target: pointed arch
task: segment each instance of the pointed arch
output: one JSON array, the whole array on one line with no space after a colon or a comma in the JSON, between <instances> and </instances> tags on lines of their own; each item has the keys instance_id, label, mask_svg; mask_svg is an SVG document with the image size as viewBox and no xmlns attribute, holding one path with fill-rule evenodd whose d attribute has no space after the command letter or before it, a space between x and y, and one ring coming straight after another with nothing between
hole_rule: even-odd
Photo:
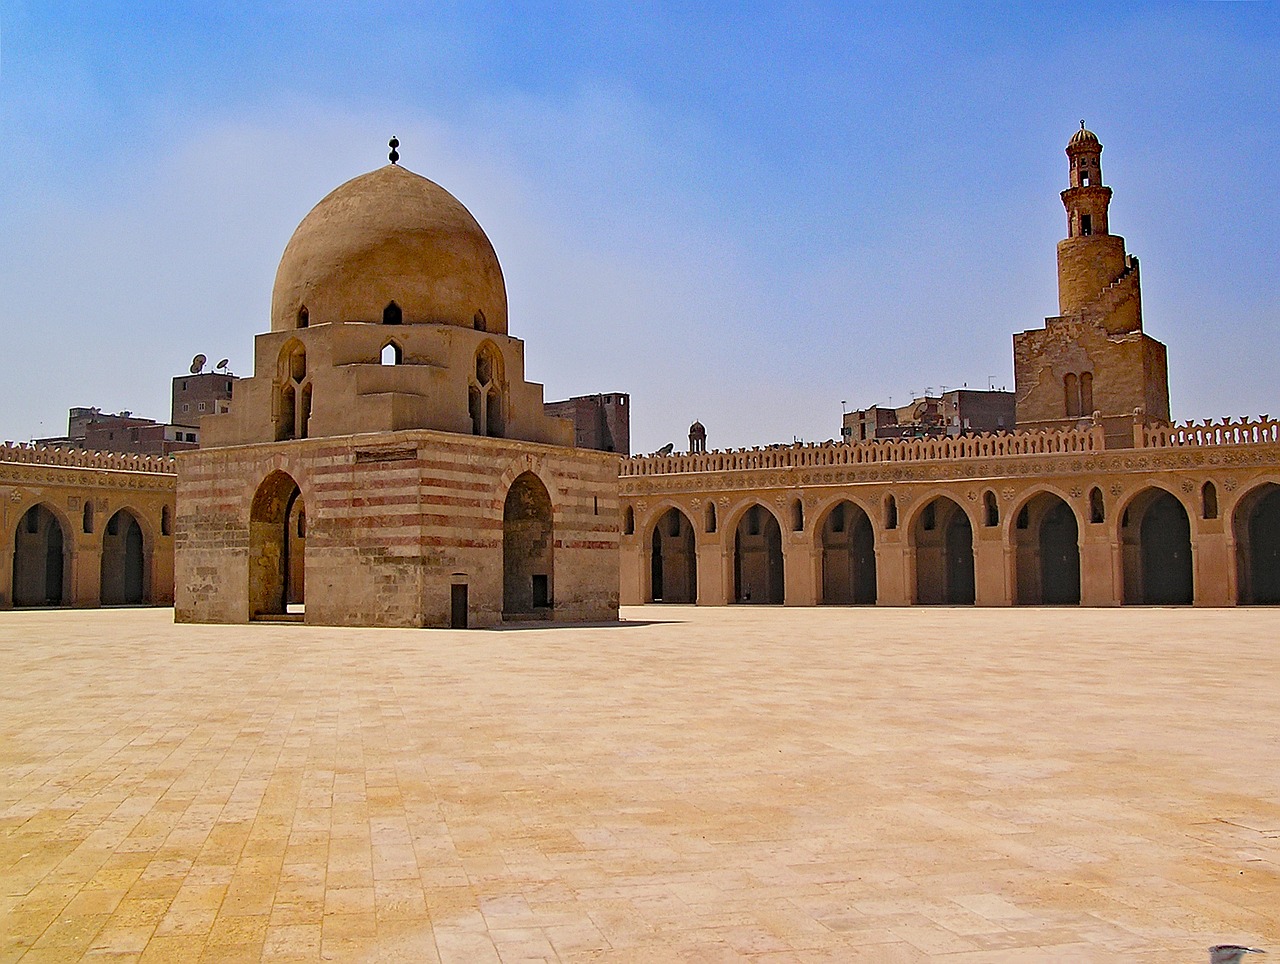
<instances>
[{"instance_id":1,"label":"pointed arch","mask_svg":"<svg viewBox=\"0 0 1280 964\"><path fill-rule=\"evenodd\" d=\"M1232 527L1236 545L1237 601L1244 605L1280 605L1280 485L1268 481L1256 486L1239 499L1232 514Z\"/></svg>"},{"instance_id":2,"label":"pointed arch","mask_svg":"<svg viewBox=\"0 0 1280 964\"><path fill-rule=\"evenodd\" d=\"M830 507L816 526L820 568L820 602L824 604L847 605L870 605L876 602L876 571L874 530L867 512L863 508L848 500L840 500Z\"/></svg>"},{"instance_id":3,"label":"pointed arch","mask_svg":"<svg viewBox=\"0 0 1280 964\"><path fill-rule=\"evenodd\" d=\"M674 603L695 603L697 598L697 558L695 529L692 522L680 508L671 506L653 523L650 539L650 580L648 601Z\"/></svg>"},{"instance_id":4,"label":"pointed arch","mask_svg":"<svg viewBox=\"0 0 1280 964\"><path fill-rule=\"evenodd\" d=\"M50 507L41 502L30 507L19 520L14 539L11 596L14 607L56 606L67 605L68 599L70 556L70 541L65 536L65 528L62 521Z\"/></svg>"},{"instance_id":5,"label":"pointed arch","mask_svg":"<svg viewBox=\"0 0 1280 964\"><path fill-rule=\"evenodd\" d=\"M403 314L402 310L396 301L392 300L386 306L383 311L382 318L383 325L398 325L402 324L403 318Z\"/></svg>"},{"instance_id":6,"label":"pointed arch","mask_svg":"<svg viewBox=\"0 0 1280 964\"><path fill-rule=\"evenodd\" d=\"M503 618L551 611L554 599L554 522L551 496L547 487L533 471L526 471L515 478L506 494L503 513Z\"/></svg>"},{"instance_id":7,"label":"pointed arch","mask_svg":"<svg viewBox=\"0 0 1280 964\"><path fill-rule=\"evenodd\" d=\"M916 513L908 529L915 560L916 601L921 604L973 605L975 598L975 583L972 523L963 507L951 498L939 495L926 502Z\"/></svg>"},{"instance_id":8,"label":"pointed arch","mask_svg":"<svg viewBox=\"0 0 1280 964\"><path fill-rule=\"evenodd\" d=\"M256 490L250 507L249 582L248 592L250 617L286 614L291 603L302 604L305 600L304 589L297 600L290 599L290 587L305 586L305 556L296 540L290 538L290 520L302 511L302 492L296 480L284 470L275 470L266 476Z\"/></svg>"},{"instance_id":9,"label":"pointed arch","mask_svg":"<svg viewBox=\"0 0 1280 964\"><path fill-rule=\"evenodd\" d=\"M1041 490L1030 495L1017 510L1017 523L1007 535L1014 552L1014 601L1020 605L1079 605L1081 597L1081 580L1078 519L1070 504L1059 493Z\"/></svg>"},{"instance_id":10,"label":"pointed arch","mask_svg":"<svg viewBox=\"0 0 1280 964\"><path fill-rule=\"evenodd\" d=\"M394 338L385 342L382 347L379 354L379 361L382 366L397 366L403 364L403 352L400 344Z\"/></svg>"},{"instance_id":11,"label":"pointed arch","mask_svg":"<svg viewBox=\"0 0 1280 964\"><path fill-rule=\"evenodd\" d=\"M1189 514L1180 499L1163 487L1151 486L1137 493L1126 505L1120 515L1119 539L1122 551L1123 583L1123 602L1127 604L1163 605L1190 605L1195 597Z\"/></svg>"},{"instance_id":12,"label":"pointed arch","mask_svg":"<svg viewBox=\"0 0 1280 964\"><path fill-rule=\"evenodd\" d=\"M704 515L704 531L709 534L717 532L717 512L715 502L711 500L708 500Z\"/></svg>"},{"instance_id":13,"label":"pointed arch","mask_svg":"<svg viewBox=\"0 0 1280 964\"><path fill-rule=\"evenodd\" d=\"M761 503L753 502L741 513L734 531L733 562L734 601L740 603L783 604L785 595L784 566L781 527L776 516Z\"/></svg>"},{"instance_id":14,"label":"pointed arch","mask_svg":"<svg viewBox=\"0 0 1280 964\"><path fill-rule=\"evenodd\" d=\"M309 312L307 306L304 304L299 307L296 318L296 328L303 329L309 327Z\"/></svg>"},{"instance_id":15,"label":"pointed arch","mask_svg":"<svg viewBox=\"0 0 1280 964\"><path fill-rule=\"evenodd\" d=\"M147 601L147 577L150 567L150 546L136 514L127 508L121 508L110 517L104 530L100 560L100 601L102 605L138 605Z\"/></svg>"}]
</instances>

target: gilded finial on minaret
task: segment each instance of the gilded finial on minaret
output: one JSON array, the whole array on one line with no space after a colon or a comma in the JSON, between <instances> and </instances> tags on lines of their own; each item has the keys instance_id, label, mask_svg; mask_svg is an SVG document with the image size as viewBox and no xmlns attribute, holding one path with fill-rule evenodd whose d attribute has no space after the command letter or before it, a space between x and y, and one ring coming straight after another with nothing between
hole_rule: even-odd
<instances>
[{"instance_id":1,"label":"gilded finial on minaret","mask_svg":"<svg viewBox=\"0 0 1280 964\"><path fill-rule=\"evenodd\" d=\"M397 150L399 143L398 139L394 136L388 142L390 148L389 159L391 164L396 164L398 161L400 156Z\"/></svg>"}]
</instances>

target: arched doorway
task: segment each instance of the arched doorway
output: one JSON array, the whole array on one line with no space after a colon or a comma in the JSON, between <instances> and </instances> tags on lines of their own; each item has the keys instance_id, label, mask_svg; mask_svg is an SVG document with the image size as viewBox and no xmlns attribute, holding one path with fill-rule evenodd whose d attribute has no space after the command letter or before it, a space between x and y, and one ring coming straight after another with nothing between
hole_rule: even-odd
<instances>
[{"instance_id":1,"label":"arched doorway","mask_svg":"<svg viewBox=\"0 0 1280 964\"><path fill-rule=\"evenodd\" d=\"M1238 589L1238 602L1242 604L1263 605L1280 605L1280 486L1268 483L1250 492L1240 500L1233 517L1236 546Z\"/></svg>"},{"instance_id":2,"label":"arched doorway","mask_svg":"<svg viewBox=\"0 0 1280 964\"><path fill-rule=\"evenodd\" d=\"M972 605L975 600L975 586L972 526L966 513L957 503L940 495L928 503L917 515L911 531L915 553L916 585L916 601L920 604Z\"/></svg>"},{"instance_id":3,"label":"arched doorway","mask_svg":"<svg viewBox=\"0 0 1280 964\"><path fill-rule=\"evenodd\" d=\"M1152 488L1140 493L1124 511L1121 521L1121 539L1123 555L1124 603L1129 604L1166 605L1190 605L1193 601L1193 570L1191 553L1189 517L1181 502L1166 490Z\"/></svg>"},{"instance_id":4,"label":"arched doorway","mask_svg":"<svg viewBox=\"0 0 1280 964\"><path fill-rule=\"evenodd\" d=\"M305 543L297 539L292 526L303 514L303 503L298 483L284 471L274 471L262 482L254 496L250 519L249 586L250 616L283 615L293 607L295 612L305 603Z\"/></svg>"},{"instance_id":5,"label":"arched doorway","mask_svg":"<svg viewBox=\"0 0 1280 964\"><path fill-rule=\"evenodd\" d=\"M506 497L503 516L503 617L547 612L553 607L553 513L550 495L542 481L532 472L525 472L515 479Z\"/></svg>"},{"instance_id":6,"label":"arched doorway","mask_svg":"<svg viewBox=\"0 0 1280 964\"><path fill-rule=\"evenodd\" d=\"M775 516L761 505L755 503L744 514L736 527L734 545L734 601L738 603L783 604L785 595L781 532L780 526Z\"/></svg>"},{"instance_id":7,"label":"arched doorway","mask_svg":"<svg viewBox=\"0 0 1280 964\"><path fill-rule=\"evenodd\" d=\"M111 516L104 528L100 568L100 600L102 605L137 605L144 602L146 594L144 542L142 529L135 516L128 509L121 509Z\"/></svg>"},{"instance_id":8,"label":"arched doorway","mask_svg":"<svg viewBox=\"0 0 1280 964\"><path fill-rule=\"evenodd\" d=\"M1015 570L1016 602L1021 605L1078 605L1080 601L1080 563L1078 526L1074 512L1064 500L1051 493L1040 493L1023 506L1015 519L1012 539L1015 550Z\"/></svg>"},{"instance_id":9,"label":"arched doorway","mask_svg":"<svg viewBox=\"0 0 1280 964\"><path fill-rule=\"evenodd\" d=\"M14 607L39 606L57 606L65 604L66 568L67 564L63 528L56 516L45 505L34 505L19 520L14 545L12 599Z\"/></svg>"},{"instance_id":10,"label":"arched doorway","mask_svg":"<svg viewBox=\"0 0 1280 964\"><path fill-rule=\"evenodd\" d=\"M820 530L821 602L825 604L854 605L867 605L876 603L876 572L874 534L869 517L863 509L849 501L841 501L831 508L826 515Z\"/></svg>"},{"instance_id":11,"label":"arched doorway","mask_svg":"<svg viewBox=\"0 0 1280 964\"><path fill-rule=\"evenodd\" d=\"M678 509L673 507L667 510L655 524L651 539L650 601L673 603L695 603L697 595L697 561L694 529L690 520Z\"/></svg>"}]
</instances>

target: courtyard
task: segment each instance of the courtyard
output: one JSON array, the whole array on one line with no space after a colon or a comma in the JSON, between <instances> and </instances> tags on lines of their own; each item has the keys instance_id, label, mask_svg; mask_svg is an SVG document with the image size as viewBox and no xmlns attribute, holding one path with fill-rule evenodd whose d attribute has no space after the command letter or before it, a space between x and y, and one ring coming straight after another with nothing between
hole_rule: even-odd
<instances>
[{"instance_id":1,"label":"courtyard","mask_svg":"<svg viewBox=\"0 0 1280 964\"><path fill-rule=\"evenodd\" d=\"M174 625L172 609L0 612L0 961L877 961L1204 961L1213 942L1280 948L1280 611L1261 609L899 609L645 606L625 609L619 626L470 631Z\"/></svg>"}]
</instances>

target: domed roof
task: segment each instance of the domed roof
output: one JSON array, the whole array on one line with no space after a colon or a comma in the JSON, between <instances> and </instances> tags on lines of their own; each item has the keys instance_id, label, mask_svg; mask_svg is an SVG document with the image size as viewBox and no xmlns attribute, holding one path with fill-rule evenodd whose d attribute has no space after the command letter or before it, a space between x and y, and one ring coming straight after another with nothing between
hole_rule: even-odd
<instances>
[{"instance_id":1,"label":"domed roof","mask_svg":"<svg viewBox=\"0 0 1280 964\"><path fill-rule=\"evenodd\" d=\"M1074 148L1096 148L1100 150L1101 146L1096 134L1086 129L1082 120L1080 130L1075 133L1070 140L1067 149L1070 150Z\"/></svg>"},{"instance_id":2,"label":"domed roof","mask_svg":"<svg viewBox=\"0 0 1280 964\"><path fill-rule=\"evenodd\" d=\"M271 329L276 331L340 321L382 322L386 310L406 324L448 324L500 333L507 332L507 305L504 279L493 246L470 212L444 188L393 163L345 182L320 201L301 222L286 247L277 271L272 299Z\"/></svg>"}]
</instances>

